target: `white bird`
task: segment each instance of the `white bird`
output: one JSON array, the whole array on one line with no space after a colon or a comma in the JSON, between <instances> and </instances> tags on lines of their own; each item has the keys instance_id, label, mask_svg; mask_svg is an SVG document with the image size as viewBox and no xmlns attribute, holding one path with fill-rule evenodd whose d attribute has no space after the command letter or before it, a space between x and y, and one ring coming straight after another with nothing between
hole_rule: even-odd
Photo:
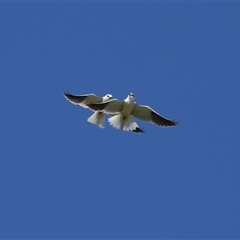
<instances>
[{"instance_id":1,"label":"white bird","mask_svg":"<svg viewBox=\"0 0 240 240\"><path fill-rule=\"evenodd\" d=\"M120 101L116 99L112 99L107 101L103 103L92 103L88 101L86 103L88 107L96 111L102 111L108 114L115 114L108 119L109 123L115 128L127 131L140 132L145 132L140 128L139 128L137 124L134 120L132 116L133 116L147 122L150 122L163 127L171 126L175 126L179 123L176 121L167 119L162 116L148 106L140 105L134 102L134 96L131 92L124 101Z\"/></svg>"},{"instance_id":2,"label":"white bird","mask_svg":"<svg viewBox=\"0 0 240 240\"><path fill-rule=\"evenodd\" d=\"M78 105L84 108L88 108L90 109L86 104L86 102L90 101L93 103L101 103L109 100L112 99L112 95L110 94L108 94L102 97L97 96L94 94L77 95L73 95L68 92L64 92L64 95L67 100L76 105ZM103 111L96 111L86 120L89 122L96 125L101 128L104 128L105 124L105 115Z\"/></svg>"}]
</instances>

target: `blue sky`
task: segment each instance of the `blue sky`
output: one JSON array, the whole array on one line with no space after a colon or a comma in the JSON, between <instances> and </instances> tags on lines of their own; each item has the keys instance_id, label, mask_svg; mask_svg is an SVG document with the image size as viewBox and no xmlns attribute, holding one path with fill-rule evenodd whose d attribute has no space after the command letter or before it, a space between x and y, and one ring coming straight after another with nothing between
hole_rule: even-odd
<instances>
[{"instance_id":1,"label":"blue sky","mask_svg":"<svg viewBox=\"0 0 240 240\"><path fill-rule=\"evenodd\" d=\"M144 3L66 3L1 3L1 109L0 212L0 238L191 238L240 238L240 146L239 113L240 93L240 3L176 3L172 2ZM137 134L116 130L107 123L103 130L85 121L93 112L69 103L61 94L66 90L74 94L94 93L101 96L110 93L119 99L125 99L128 93L134 93L136 102L150 106L165 117L178 120L179 126L172 128L163 128L137 120L138 125L146 130L146 134Z\"/></svg>"}]
</instances>

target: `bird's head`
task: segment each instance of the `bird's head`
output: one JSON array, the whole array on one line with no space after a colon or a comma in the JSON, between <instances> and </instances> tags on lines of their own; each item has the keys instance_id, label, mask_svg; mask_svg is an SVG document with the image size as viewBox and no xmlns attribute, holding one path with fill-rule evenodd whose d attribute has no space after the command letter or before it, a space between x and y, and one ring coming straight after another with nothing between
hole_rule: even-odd
<instances>
[{"instance_id":1,"label":"bird's head","mask_svg":"<svg viewBox=\"0 0 240 240\"><path fill-rule=\"evenodd\" d=\"M103 97L103 101L107 101L113 98L114 97L110 94L108 94Z\"/></svg>"},{"instance_id":2,"label":"bird's head","mask_svg":"<svg viewBox=\"0 0 240 240\"><path fill-rule=\"evenodd\" d=\"M134 101L135 97L134 99L134 94L133 93L129 93L128 95L128 99L131 101Z\"/></svg>"}]
</instances>

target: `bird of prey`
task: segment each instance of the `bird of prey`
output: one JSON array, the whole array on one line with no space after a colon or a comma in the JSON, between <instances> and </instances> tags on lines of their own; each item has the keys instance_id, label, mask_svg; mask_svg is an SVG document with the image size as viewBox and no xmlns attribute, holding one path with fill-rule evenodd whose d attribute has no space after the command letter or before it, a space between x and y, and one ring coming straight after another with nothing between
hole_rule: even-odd
<instances>
[{"instance_id":1,"label":"bird of prey","mask_svg":"<svg viewBox=\"0 0 240 240\"><path fill-rule=\"evenodd\" d=\"M109 100L112 99L112 95L110 94L108 94L102 97L97 96L94 94L77 95L73 95L68 92L64 92L64 95L67 100L76 105L78 105L84 108L88 108L88 106L86 104L87 101L89 101L93 103L101 103ZM101 128L104 128L105 122L105 115L103 111L98 111L98 110L94 112L87 120L89 122L96 125Z\"/></svg>"},{"instance_id":2,"label":"bird of prey","mask_svg":"<svg viewBox=\"0 0 240 240\"><path fill-rule=\"evenodd\" d=\"M141 120L148 122L153 123L159 126L165 127L170 126L175 126L179 123L176 121L167 119L162 116L148 106L141 105L137 104L134 100L134 96L131 92L125 100L121 101L116 99L111 99L102 103L94 103L87 101L86 103L88 107L96 111L102 111L108 114L115 114L108 119L109 123L115 128L122 130L135 132L139 133L140 132L145 132L140 128L139 128L137 124L132 117L135 117Z\"/></svg>"}]
</instances>

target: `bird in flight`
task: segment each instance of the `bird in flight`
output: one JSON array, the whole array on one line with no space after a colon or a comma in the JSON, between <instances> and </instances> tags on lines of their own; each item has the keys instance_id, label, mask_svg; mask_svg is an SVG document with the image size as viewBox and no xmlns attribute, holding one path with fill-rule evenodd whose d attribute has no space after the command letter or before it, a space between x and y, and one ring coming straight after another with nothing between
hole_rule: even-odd
<instances>
[{"instance_id":1,"label":"bird in flight","mask_svg":"<svg viewBox=\"0 0 240 240\"><path fill-rule=\"evenodd\" d=\"M86 101L86 105L93 110L97 111L101 111L108 114L112 115L108 120L109 122L114 128L126 131L130 131L140 133L146 132L140 128L134 120L133 117L135 117L141 120L148 122L153 123L159 126L165 127L172 126L176 126L179 122L172 120L170 120L162 116L148 106L136 104L135 99L133 94L129 93L126 99L124 100L111 99L101 103L94 103L90 101Z\"/></svg>"},{"instance_id":2,"label":"bird in flight","mask_svg":"<svg viewBox=\"0 0 240 240\"><path fill-rule=\"evenodd\" d=\"M100 97L94 94L77 95L73 95L66 91L66 92L63 93L66 99L72 103L76 105L78 105L84 108L89 108L86 104L86 102L99 103L101 103L109 100L113 98L111 94L108 94L102 97ZM99 110L96 111L95 110L91 109L91 110L95 111L88 119L86 120L89 122L96 125L101 128L104 128L105 124L105 114L103 111Z\"/></svg>"}]
</instances>

